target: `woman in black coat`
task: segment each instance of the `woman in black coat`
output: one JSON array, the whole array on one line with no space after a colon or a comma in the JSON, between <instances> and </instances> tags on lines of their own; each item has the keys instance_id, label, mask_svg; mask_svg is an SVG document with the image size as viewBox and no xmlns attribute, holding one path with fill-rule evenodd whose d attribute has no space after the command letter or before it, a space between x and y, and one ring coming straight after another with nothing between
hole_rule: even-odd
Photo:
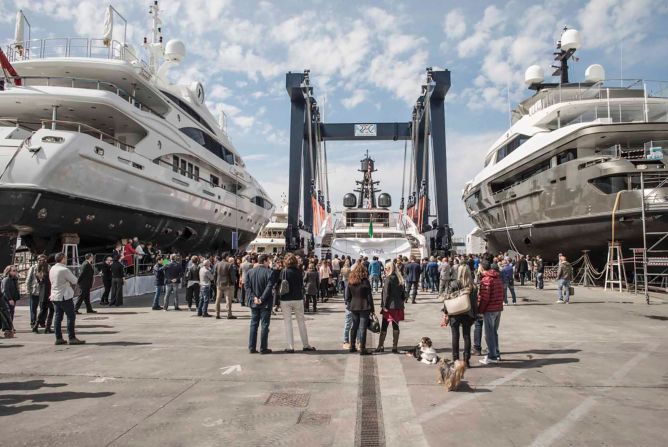
<instances>
[{"instance_id":1,"label":"woman in black coat","mask_svg":"<svg viewBox=\"0 0 668 447\"><path fill-rule=\"evenodd\" d=\"M297 259L295 255L288 253L285 258L285 268L280 274L280 278L278 281L278 288L280 292L282 282L286 281L288 285L288 289L287 293L280 295L280 299L286 335L287 345L285 352L290 353L294 353L294 347L292 317L293 312L296 318L303 347L302 351L315 351L314 347L310 346L304 317L304 311L303 276L302 272L299 268Z\"/></svg>"},{"instance_id":2,"label":"woman in black coat","mask_svg":"<svg viewBox=\"0 0 668 447\"><path fill-rule=\"evenodd\" d=\"M388 261L385 266L385 277L383 285L381 304L382 323L379 338L379 343L376 352L384 352L384 342L386 337L389 324L392 323L393 331L393 342L392 353L398 353L398 343L400 331L399 322L404 320L404 314L405 292L403 277L398 268L392 261Z\"/></svg>"},{"instance_id":3,"label":"woman in black coat","mask_svg":"<svg viewBox=\"0 0 668 447\"><path fill-rule=\"evenodd\" d=\"M471 303L469 312L457 315L448 315L444 304L443 311L446 315L446 324L451 327L452 339L452 351L453 361L459 360L459 347L460 333L459 328L462 328L462 335L464 339L464 360L467 367L470 367L471 345L470 329L476 319L477 313L477 290L470 270L466 264L461 264L458 268L456 281L451 282L451 293L458 294L465 291L469 292L469 298Z\"/></svg>"},{"instance_id":4,"label":"woman in black coat","mask_svg":"<svg viewBox=\"0 0 668 447\"><path fill-rule=\"evenodd\" d=\"M354 341L357 338L358 330L361 326L360 337L360 355L366 355L371 354L366 351L366 332L369 322L370 313L374 313L374 306L371 285L368 279L368 271L361 262L357 262L349 276L348 286L345 293L345 303L347 308L351 314L353 323L350 334L350 345L349 352L357 352Z\"/></svg>"}]
</instances>

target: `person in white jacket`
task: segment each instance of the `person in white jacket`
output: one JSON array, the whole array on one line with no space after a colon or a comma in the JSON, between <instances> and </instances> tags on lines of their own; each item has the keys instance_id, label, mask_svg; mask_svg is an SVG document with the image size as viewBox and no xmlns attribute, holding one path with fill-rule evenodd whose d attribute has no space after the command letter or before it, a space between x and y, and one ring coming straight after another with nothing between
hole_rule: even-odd
<instances>
[{"instance_id":1,"label":"person in white jacket","mask_svg":"<svg viewBox=\"0 0 668 447\"><path fill-rule=\"evenodd\" d=\"M49 298L55 307L54 330L56 338L55 345L67 344L74 345L84 344L85 341L77 339L75 333L75 325L76 315L73 302L74 292L73 288L77 283L77 278L66 266L67 259L64 253L60 252L55 255L56 264L49 270L49 279L51 283L51 294ZM62 336L61 324L63 319L63 314L67 315L67 323L68 341L65 341Z\"/></svg>"}]
</instances>

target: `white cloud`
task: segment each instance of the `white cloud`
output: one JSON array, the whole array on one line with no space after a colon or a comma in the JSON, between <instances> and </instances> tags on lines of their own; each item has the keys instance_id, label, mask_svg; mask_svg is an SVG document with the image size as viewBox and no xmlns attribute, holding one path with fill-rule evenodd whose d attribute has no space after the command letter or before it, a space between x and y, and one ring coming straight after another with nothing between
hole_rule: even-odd
<instances>
[{"instance_id":1,"label":"white cloud","mask_svg":"<svg viewBox=\"0 0 668 447\"><path fill-rule=\"evenodd\" d=\"M492 32L497 30L505 21L505 14L493 4L485 9L482 19L473 26L474 33L459 43L457 47L459 56L462 57L469 57L473 55L487 44L493 39Z\"/></svg>"},{"instance_id":2,"label":"white cloud","mask_svg":"<svg viewBox=\"0 0 668 447\"><path fill-rule=\"evenodd\" d=\"M454 39L463 37L465 33L467 28L466 23L466 19L461 9L456 8L450 11L445 17L443 29L445 34L448 39Z\"/></svg>"},{"instance_id":3,"label":"white cloud","mask_svg":"<svg viewBox=\"0 0 668 447\"><path fill-rule=\"evenodd\" d=\"M352 96L346 98L341 101L343 105L346 109L351 109L364 102L368 95L368 91L363 89L359 89L354 92Z\"/></svg>"}]
</instances>

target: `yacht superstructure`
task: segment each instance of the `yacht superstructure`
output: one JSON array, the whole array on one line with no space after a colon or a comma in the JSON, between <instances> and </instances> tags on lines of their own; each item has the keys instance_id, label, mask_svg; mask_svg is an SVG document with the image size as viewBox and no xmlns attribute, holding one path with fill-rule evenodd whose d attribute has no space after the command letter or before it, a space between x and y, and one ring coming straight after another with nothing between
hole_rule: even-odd
<instances>
[{"instance_id":1,"label":"yacht superstructure","mask_svg":"<svg viewBox=\"0 0 668 447\"><path fill-rule=\"evenodd\" d=\"M286 246L285 234L288 226L288 214L287 203L283 203L281 211L275 211L270 220L260 231L255 239L248 244L248 251L254 253L261 253L280 254L285 252Z\"/></svg>"},{"instance_id":2,"label":"yacht superstructure","mask_svg":"<svg viewBox=\"0 0 668 447\"><path fill-rule=\"evenodd\" d=\"M23 26L17 26L16 42L9 46L3 65L7 81L0 95L0 210L0 233L4 243L18 236L35 252L54 251L63 234L77 234L83 247L106 247L123 237L135 236L163 247L187 250L226 249L247 244L270 218L273 208L266 192L247 170L241 157L228 137L223 117L218 123L205 104L205 93L202 84L174 85L167 78L167 71L185 58L185 44L174 39L164 44L157 0L149 8L153 19L153 40L144 44L150 56L148 63L140 59L132 45L113 39L114 8L108 8L104 38L25 39Z\"/></svg>"},{"instance_id":3,"label":"yacht superstructure","mask_svg":"<svg viewBox=\"0 0 668 447\"><path fill-rule=\"evenodd\" d=\"M379 182L373 180L372 175L375 171L374 161L367 155L361 162L362 181L355 181L358 186L357 195L350 193L345 195L343 201L343 212L331 214L326 218L315 238L315 253L317 257L349 256L353 259L363 256L377 256L382 260L395 259L398 255L409 257L413 255L419 259L427 256L426 238L418 232L418 228L409 217L403 214L390 211L391 199L390 194L382 193L376 187Z\"/></svg>"},{"instance_id":4,"label":"yacht superstructure","mask_svg":"<svg viewBox=\"0 0 668 447\"><path fill-rule=\"evenodd\" d=\"M609 240L622 241L625 248L642 247L640 170L644 173L645 201L653 205L646 215L647 232L668 228L668 91L668 83L652 81L607 81L602 66L594 64L587 69L584 83L571 83L568 79L568 61L579 46L579 33L566 29L562 35L555 58L560 64L554 74L561 76L560 83L545 84L540 66L531 66L525 74L526 82L536 93L521 103L513 112L512 126L495 142L486 154L483 169L465 185L463 196L468 213L484 233L490 252L512 249L521 253L540 254L547 259L554 259L560 251L576 259L583 250L590 250L593 257L604 260Z\"/></svg>"}]
</instances>

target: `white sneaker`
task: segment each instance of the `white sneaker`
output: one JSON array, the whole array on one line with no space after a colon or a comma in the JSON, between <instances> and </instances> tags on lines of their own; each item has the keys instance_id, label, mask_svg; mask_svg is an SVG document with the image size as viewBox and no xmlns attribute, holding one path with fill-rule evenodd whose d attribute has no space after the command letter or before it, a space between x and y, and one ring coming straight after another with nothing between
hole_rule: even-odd
<instances>
[{"instance_id":1,"label":"white sneaker","mask_svg":"<svg viewBox=\"0 0 668 447\"><path fill-rule=\"evenodd\" d=\"M498 364L500 362L501 358L500 356L498 359L488 359L488 362L491 363Z\"/></svg>"},{"instance_id":2,"label":"white sneaker","mask_svg":"<svg viewBox=\"0 0 668 447\"><path fill-rule=\"evenodd\" d=\"M558 300L557 299L556 304L562 304L565 302L562 300Z\"/></svg>"},{"instance_id":3,"label":"white sneaker","mask_svg":"<svg viewBox=\"0 0 668 447\"><path fill-rule=\"evenodd\" d=\"M494 362L487 357L483 357L485 358L479 359L479 363L484 364L482 365L487 365Z\"/></svg>"}]
</instances>

